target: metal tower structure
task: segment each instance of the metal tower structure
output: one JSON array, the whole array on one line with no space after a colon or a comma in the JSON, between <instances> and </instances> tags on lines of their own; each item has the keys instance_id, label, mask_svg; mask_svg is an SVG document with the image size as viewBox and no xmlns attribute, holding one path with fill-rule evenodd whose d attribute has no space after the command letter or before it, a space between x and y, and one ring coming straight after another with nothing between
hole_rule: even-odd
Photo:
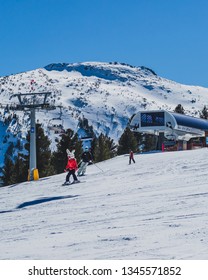
<instances>
[{"instance_id":1,"label":"metal tower structure","mask_svg":"<svg viewBox=\"0 0 208 280\"><path fill-rule=\"evenodd\" d=\"M41 93L21 93L12 95L10 99L14 97L18 97L19 103L16 107L16 111L17 110L25 111L23 110L28 109L30 110L30 121L31 119L30 128L30 158L29 165L28 180L30 181L37 180L39 179L39 175L37 167L37 163L36 144L36 135L35 114L35 110L38 109L44 109L48 110L52 109L48 102L47 101L47 97L52 93L50 92L45 92Z\"/></svg>"}]
</instances>

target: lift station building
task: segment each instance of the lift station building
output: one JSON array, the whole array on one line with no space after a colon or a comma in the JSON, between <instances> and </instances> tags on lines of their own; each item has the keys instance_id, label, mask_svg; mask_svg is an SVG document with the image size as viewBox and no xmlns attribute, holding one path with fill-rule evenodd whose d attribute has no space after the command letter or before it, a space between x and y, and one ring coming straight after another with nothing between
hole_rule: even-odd
<instances>
[{"instance_id":1,"label":"lift station building","mask_svg":"<svg viewBox=\"0 0 208 280\"><path fill-rule=\"evenodd\" d=\"M181 150L192 149L195 147L201 147L208 146L208 122L207 120L181 114L164 110L156 110L154 111L140 111L135 115L133 117L130 123L130 127L132 131L137 132L158 135L157 150Z\"/></svg>"}]
</instances>

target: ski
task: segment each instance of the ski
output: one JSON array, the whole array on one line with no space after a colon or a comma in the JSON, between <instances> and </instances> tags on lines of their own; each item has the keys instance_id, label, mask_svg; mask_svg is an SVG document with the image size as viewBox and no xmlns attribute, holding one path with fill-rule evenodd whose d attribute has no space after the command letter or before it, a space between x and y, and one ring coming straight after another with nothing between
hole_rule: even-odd
<instances>
[{"instance_id":1,"label":"ski","mask_svg":"<svg viewBox=\"0 0 208 280\"><path fill-rule=\"evenodd\" d=\"M80 181L78 182L73 182L66 184L65 183L61 185L64 186L68 186L77 184L87 182L85 181Z\"/></svg>"}]
</instances>

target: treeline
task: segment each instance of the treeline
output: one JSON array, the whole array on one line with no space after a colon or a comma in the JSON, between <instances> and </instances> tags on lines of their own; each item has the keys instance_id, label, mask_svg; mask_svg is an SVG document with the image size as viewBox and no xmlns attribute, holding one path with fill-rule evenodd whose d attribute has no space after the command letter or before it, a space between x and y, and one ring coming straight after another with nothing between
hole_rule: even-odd
<instances>
[{"instance_id":1,"label":"treeline","mask_svg":"<svg viewBox=\"0 0 208 280\"><path fill-rule=\"evenodd\" d=\"M40 124L36 124L36 140L37 162L37 168L39 172L39 178L44 177L62 173L64 170L67 163L67 158L66 149L75 150L75 156L79 164L81 159L82 149L82 141L78 137L77 133L70 129L66 130L64 134L62 134L60 140L57 145L57 151L52 152L50 148L50 141L47 135L44 134L44 131ZM29 163L30 135L28 132L26 143L23 148L19 148L17 153L17 146L10 145L7 150L4 161L4 166L2 169L2 179L4 186L23 182L27 181L28 175ZM92 142L91 149L93 157L93 161L97 162L109 159L116 155L116 146L113 140L109 137L101 133L97 138L94 134Z\"/></svg>"},{"instance_id":2,"label":"treeline","mask_svg":"<svg viewBox=\"0 0 208 280\"><path fill-rule=\"evenodd\" d=\"M77 133L70 129L66 130L64 134L62 134L57 146L56 151L52 152L50 148L51 143L47 135L44 134L44 131L40 124L36 124L37 169L38 168L40 178L62 173L65 168L67 161L66 149L75 150L75 156L79 164L82 152L82 142L79 138ZM101 133L98 137L94 134L92 126L88 126L88 122L86 119L81 122L81 127L88 131L92 139L91 146L91 152L95 163L115 157L115 156L129 153L130 149L136 152L144 152L157 149L157 136L141 133L131 131L129 127L127 126L116 145L113 140L113 139ZM5 186L22 182L27 181L29 165L29 150L30 136L29 132L24 147L14 147L12 143L9 147L5 155L4 166L2 169L2 180ZM208 110L205 105L199 116L204 119L208 119ZM178 113L184 114L184 109L182 105L178 104L174 111Z\"/></svg>"},{"instance_id":3,"label":"treeline","mask_svg":"<svg viewBox=\"0 0 208 280\"><path fill-rule=\"evenodd\" d=\"M37 161L37 168L39 172L39 178L62 173L64 170L67 163L67 158L66 149L75 150L75 156L79 164L82 152L82 142L78 137L77 133L68 128L65 133L61 135L60 141L58 142L56 151L52 152L50 148L50 141L47 135L44 134L44 131L40 124L36 124L36 139ZM144 136L140 136L132 131L127 127L121 136L117 146L111 138L101 133L97 138L94 134L91 144L91 151L94 163L109 159L122 154L129 153L129 149L135 151L139 151L138 144L139 143L145 140ZM28 133L24 149L19 149L17 153L17 147L14 147L12 143L7 150L2 171L3 174L2 179L4 183L4 186L23 182L27 181L29 165L30 134ZM155 145L149 146L150 141L146 140L146 146L145 144L146 149L150 148ZM144 147L142 147L143 151Z\"/></svg>"}]
</instances>

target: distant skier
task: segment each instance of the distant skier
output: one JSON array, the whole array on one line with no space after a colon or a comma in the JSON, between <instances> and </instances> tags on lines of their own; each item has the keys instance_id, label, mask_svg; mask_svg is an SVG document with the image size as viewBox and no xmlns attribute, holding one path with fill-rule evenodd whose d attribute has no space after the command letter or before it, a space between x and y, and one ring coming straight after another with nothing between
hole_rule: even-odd
<instances>
[{"instance_id":1,"label":"distant skier","mask_svg":"<svg viewBox=\"0 0 208 280\"><path fill-rule=\"evenodd\" d=\"M81 158L81 162L78 172L78 176L84 176L86 172L87 165L92 162L92 156L88 148L89 147L86 147L84 152L82 153Z\"/></svg>"},{"instance_id":2,"label":"distant skier","mask_svg":"<svg viewBox=\"0 0 208 280\"><path fill-rule=\"evenodd\" d=\"M77 161L76 160L74 156L74 153L69 151L67 151L68 159L68 161L66 167L64 171L69 173L66 176L66 180L64 184L62 185L69 185L70 183L70 176L72 175L74 180L73 183L77 183L80 181L77 178L76 174L75 173L78 169Z\"/></svg>"},{"instance_id":3,"label":"distant skier","mask_svg":"<svg viewBox=\"0 0 208 280\"><path fill-rule=\"evenodd\" d=\"M134 155L134 154L132 150L130 150L129 157L129 163L130 165L132 160L135 164Z\"/></svg>"}]
</instances>

